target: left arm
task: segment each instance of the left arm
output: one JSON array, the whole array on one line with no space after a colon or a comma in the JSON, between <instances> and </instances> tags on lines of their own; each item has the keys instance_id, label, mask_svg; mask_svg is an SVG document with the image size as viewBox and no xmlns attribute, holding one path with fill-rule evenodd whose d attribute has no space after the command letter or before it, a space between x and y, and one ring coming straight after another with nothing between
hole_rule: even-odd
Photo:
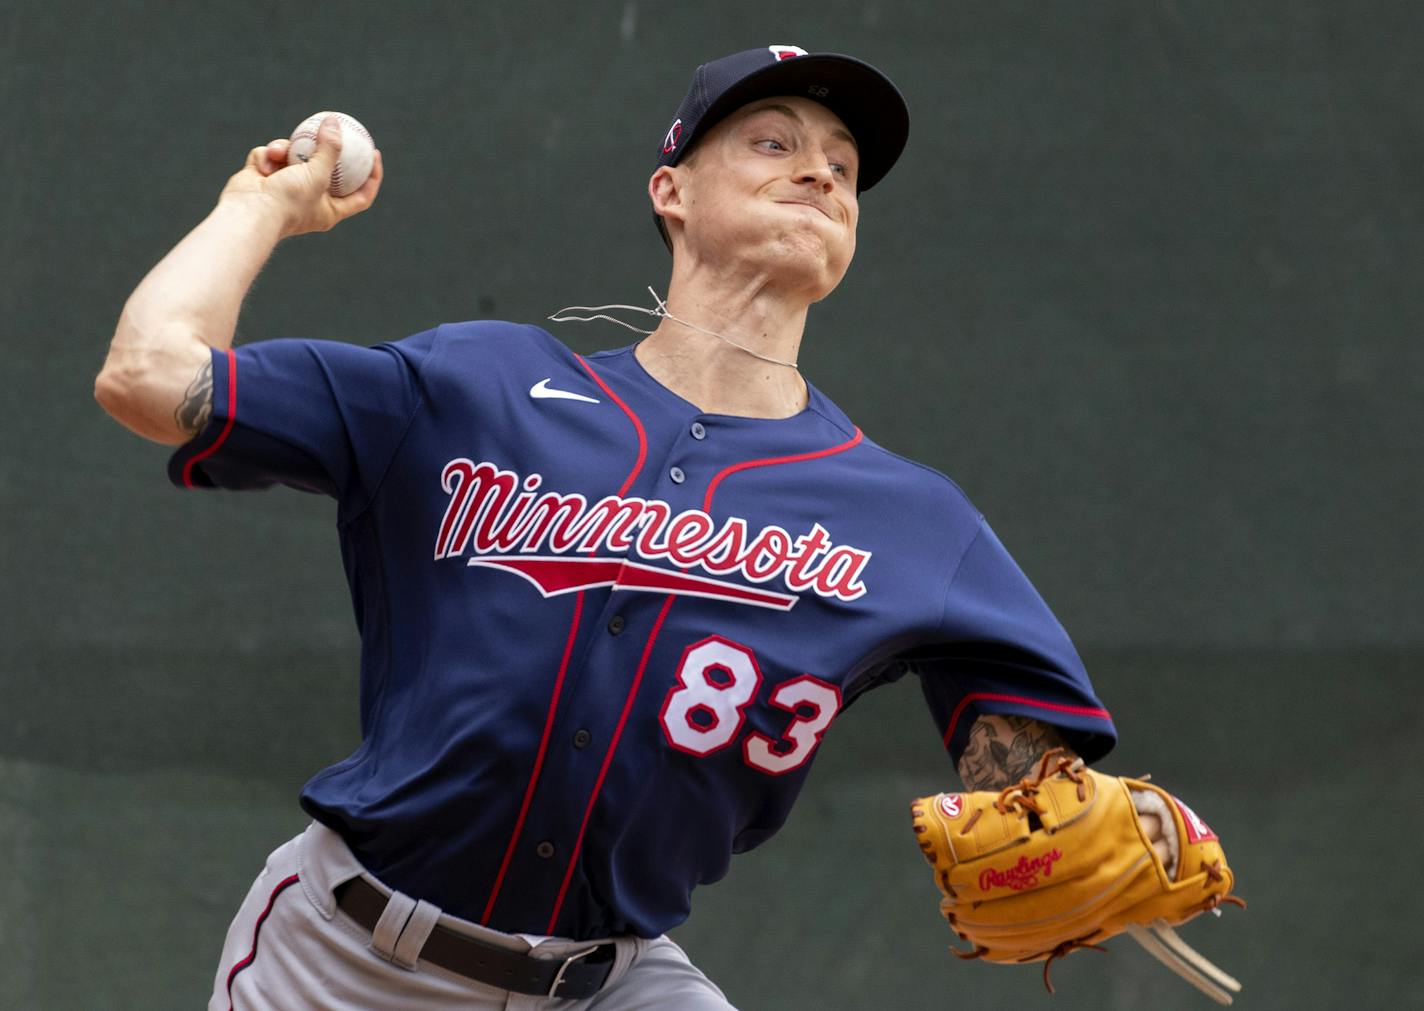
<instances>
[{"instance_id":1,"label":"left arm","mask_svg":"<svg viewBox=\"0 0 1424 1011\"><path fill-rule=\"evenodd\" d=\"M998 790L1016 783L1035 772L1043 753L1055 748L1061 749L1067 758L1077 757L1055 726L1024 717L1012 715L979 715L970 729L968 742L957 764L958 771L967 790Z\"/></svg>"}]
</instances>

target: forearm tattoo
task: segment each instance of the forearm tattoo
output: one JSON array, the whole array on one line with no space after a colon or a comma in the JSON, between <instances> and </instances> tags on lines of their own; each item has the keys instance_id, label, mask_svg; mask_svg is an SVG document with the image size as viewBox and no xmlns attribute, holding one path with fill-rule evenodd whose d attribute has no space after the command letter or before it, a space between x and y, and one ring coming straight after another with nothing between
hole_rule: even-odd
<instances>
[{"instance_id":1,"label":"forearm tattoo","mask_svg":"<svg viewBox=\"0 0 1424 1011\"><path fill-rule=\"evenodd\" d=\"M199 371L185 393L184 398L175 411L175 420L179 428L190 436L195 435L205 427L211 415L213 399L213 379L212 364L209 360Z\"/></svg>"},{"instance_id":2,"label":"forearm tattoo","mask_svg":"<svg viewBox=\"0 0 1424 1011\"><path fill-rule=\"evenodd\" d=\"M1036 771L1041 755L1053 748L1063 748L1067 754L1073 754L1055 727L1025 717L991 715L979 717L971 728L968 743L958 763L959 774L968 790L1001 789Z\"/></svg>"}]
</instances>

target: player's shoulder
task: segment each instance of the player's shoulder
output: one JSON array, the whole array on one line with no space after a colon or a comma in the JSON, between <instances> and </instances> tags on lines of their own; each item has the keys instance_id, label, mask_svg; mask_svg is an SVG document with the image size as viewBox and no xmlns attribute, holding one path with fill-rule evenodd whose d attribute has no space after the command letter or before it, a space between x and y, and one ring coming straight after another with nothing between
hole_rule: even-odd
<instances>
[{"instance_id":1,"label":"player's shoulder","mask_svg":"<svg viewBox=\"0 0 1424 1011\"><path fill-rule=\"evenodd\" d=\"M811 408L833 427L847 434L855 442L847 458L870 482L883 489L893 489L899 500L917 499L940 508L971 515L975 520L981 515L962 488L946 474L930 466L887 449L865 434L831 400L813 389Z\"/></svg>"},{"instance_id":2,"label":"player's shoulder","mask_svg":"<svg viewBox=\"0 0 1424 1011\"><path fill-rule=\"evenodd\" d=\"M454 373L467 378L474 374L487 376L511 370L523 373L526 367L555 363L568 364L577 361L573 352L542 328L528 324L499 320L469 320L443 323L389 345L398 351L420 360L422 370L430 379L444 373Z\"/></svg>"},{"instance_id":3,"label":"player's shoulder","mask_svg":"<svg viewBox=\"0 0 1424 1011\"><path fill-rule=\"evenodd\" d=\"M460 355L476 354L503 357L519 357L538 356L570 357L573 353L548 332L535 325L501 320L469 320L443 323L406 340L426 344L442 353Z\"/></svg>"},{"instance_id":4,"label":"player's shoulder","mask_svg":"<svg viewBox=\"0 0 1424 1011\"><path fill-rule=\"evenodd\" d=\"M866 438L863 443L867 452L872 455L886 470L896 476L898 485L915 487L927 496L944 500L956 509L972 512L976 518L981 514L957 482L941 471L923 463L894 452Z\"/></svg>"}]
</instances>

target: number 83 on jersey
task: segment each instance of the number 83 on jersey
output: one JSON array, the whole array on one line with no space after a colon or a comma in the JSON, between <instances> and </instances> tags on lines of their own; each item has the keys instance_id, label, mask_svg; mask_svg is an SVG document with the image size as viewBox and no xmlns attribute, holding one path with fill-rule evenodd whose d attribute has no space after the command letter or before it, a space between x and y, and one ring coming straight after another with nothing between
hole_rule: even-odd
<instances>
[{"instance_id":1,"label":"number 83 on jersey","mask_svg":"<svg viewBox=\"0 0 1424 1011\"><path fill-rule=\"evenodd\" d=\"M766 701L790 715L779 740L756 731L741 736L747 707L755 702L764 678L752 650L715 634L687 647L679 663L674 684L662 705L660 720L665 737L675 749L704 758L741 740L743 759L749 766L769 774L784 774L802 766L808 760L840 707L841 695L837 687L808 674L780 683Z\"/></svg>"}]
</instances>

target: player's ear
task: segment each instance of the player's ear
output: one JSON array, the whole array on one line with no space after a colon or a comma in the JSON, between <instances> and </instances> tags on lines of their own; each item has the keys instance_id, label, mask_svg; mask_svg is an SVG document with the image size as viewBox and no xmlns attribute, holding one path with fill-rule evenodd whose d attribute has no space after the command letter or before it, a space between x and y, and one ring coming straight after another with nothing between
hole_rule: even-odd
<instances>
[{"instance_id":1,"label":"player's ear","mask_svg":"<svg viewBox=\"0 0 1424 1011\"><path fill-rule=\"evenodd\" d=\"M648 185L648 191L654 212L665 220L672 219L682 222L684 218L683 184L684 180L680 167L668 166L661 166L651 176Z\"/></svg>"}]
</instances>

